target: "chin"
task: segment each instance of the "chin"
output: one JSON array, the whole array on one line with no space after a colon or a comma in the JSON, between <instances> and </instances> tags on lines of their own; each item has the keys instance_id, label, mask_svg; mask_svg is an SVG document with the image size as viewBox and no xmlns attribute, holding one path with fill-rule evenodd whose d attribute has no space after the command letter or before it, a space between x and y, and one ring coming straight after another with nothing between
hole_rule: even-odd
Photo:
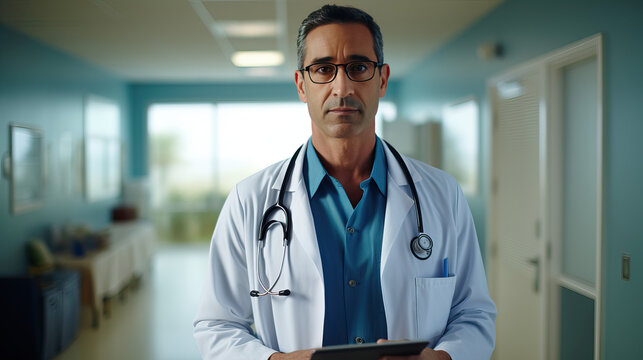
<instances>
[{"instance_id":1,"label":"chin","mask_svg":"<svg viewBox=\"0 0 643 360\"><path fill-rule=\"evenodd\" d=\"M341 125L334 126L325 133L330 137L340 139L348 139L363 136L367 133L367 129L357 126L353 124L343 124Z\"/></svg>"},{"instance_id":2,"label":"chin","mask_svg":"<svg viewBox=\"0 0 643 360\"><path fill-rule=\"evenodd\" d=\"M374 132L374 124L365 123L362 118L355 118L353 115L348 117L342 117L324 118L321 123L313 121L312 130L321 134L323 137L331 139L347 139L367 136Z\"/></svg>"}]
</instances>

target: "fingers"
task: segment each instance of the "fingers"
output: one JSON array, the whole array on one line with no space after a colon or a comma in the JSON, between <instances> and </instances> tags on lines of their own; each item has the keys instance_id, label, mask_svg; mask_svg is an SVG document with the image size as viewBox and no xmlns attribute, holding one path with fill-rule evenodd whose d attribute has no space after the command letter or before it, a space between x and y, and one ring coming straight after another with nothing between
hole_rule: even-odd
<instances>
[{"instance_id":1,"label":"fingers","mask_svg":"<svg viewBox=\"0 0 643 360\"><path fill-rule=\"evenodd\" d=\"M385 356L380 358L379 360L416 360L421 359L420 357L416 355L411 355L413 356Z\"/></svg>"},{"instance_id":2,"label":"fingers","mask_svg":"<svg viewBox=\"0 0 643 360\"><path fill-rule=\"evenodd\" d=\"M377 345L378 344L389 342L395 342L410 341L407 339L392 340L382 339L378 339L377 341Z\"/></svg>"}]
</instances>

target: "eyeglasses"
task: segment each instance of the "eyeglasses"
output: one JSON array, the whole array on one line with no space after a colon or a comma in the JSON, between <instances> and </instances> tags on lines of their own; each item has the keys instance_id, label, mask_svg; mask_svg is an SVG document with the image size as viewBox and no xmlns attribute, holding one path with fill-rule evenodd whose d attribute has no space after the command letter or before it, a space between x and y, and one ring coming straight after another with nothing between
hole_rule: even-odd
<instances>
[{"instance_id":1,"label":"eyeglasses","mask_svg":"<svg viewBox=\"0 0 643 360\"><path fill-rule=\"evenodd\" d=\"M313 83L322 84L330 83L336 78L338 67L343 66L349 79L356 82L363 82L371 80L374 76L376 67L381 69L382 63L366 60L368 61L355 61L343 64L323 63L315 63L298 70L303 71L307 71L310 79Z\"/></svg>"}]
</instances>

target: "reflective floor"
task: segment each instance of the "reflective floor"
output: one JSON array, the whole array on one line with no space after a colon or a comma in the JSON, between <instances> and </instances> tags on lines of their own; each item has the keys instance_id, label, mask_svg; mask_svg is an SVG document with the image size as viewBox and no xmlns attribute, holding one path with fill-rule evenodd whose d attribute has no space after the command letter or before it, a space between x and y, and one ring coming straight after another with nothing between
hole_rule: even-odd
<instances>
[{"instance_id":1,"label":"reflective floor","mask_svg":"<svg viewBox=\"0 0 643 360\"><path fill-rule=\"evenodd\" d=\"M117 298L112 301L110 317L101 317L100 327L96 329L91 327L91 315L88 309L83 310L79 334L76 340L55 359L60 360L95 360L130 359L143 360L148 359L173 360L196 359L200 358L192 333L192 322L200 297L207 261L208 245L169 245L159 247L159 251L154 257L148 273L144 276L138 288L129 291L123 301Z\"/></svg>"}]
</instances>

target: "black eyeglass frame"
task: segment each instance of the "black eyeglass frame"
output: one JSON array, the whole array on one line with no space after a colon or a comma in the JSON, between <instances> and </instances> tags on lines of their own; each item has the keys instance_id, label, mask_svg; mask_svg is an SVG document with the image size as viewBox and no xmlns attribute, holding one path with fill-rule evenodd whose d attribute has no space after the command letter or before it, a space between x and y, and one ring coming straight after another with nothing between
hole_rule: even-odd
<instances>
[{"instance_id":1,"label":"black eyeglass frame","mask_svg":"<svg viewBox=\"0 0 643 360\"><path fill-rule=\"evenodd\" d=\"M327 84L333 82L337 76L338 72L338 67L343 66L346 74L349 80L356 82L363 82L370 81L374 77L375 73L375 69L381 69L381 67L386 64L370 60L357 60L346 63L340 64L336 64L328 62L324 62L314 63L307 66L298 70L302 72L306 71L309 75L309 79L316 84ZM345 66L356 63L371 63L375 65L374 70L372 74L368 79L360 80L356 80L352 79L347 70ZM311 74L309 70L311 67L316 65L331 65L335 67L334 75L329 81L321 82L314 81Z\"/></svg>"}]
</instances>

